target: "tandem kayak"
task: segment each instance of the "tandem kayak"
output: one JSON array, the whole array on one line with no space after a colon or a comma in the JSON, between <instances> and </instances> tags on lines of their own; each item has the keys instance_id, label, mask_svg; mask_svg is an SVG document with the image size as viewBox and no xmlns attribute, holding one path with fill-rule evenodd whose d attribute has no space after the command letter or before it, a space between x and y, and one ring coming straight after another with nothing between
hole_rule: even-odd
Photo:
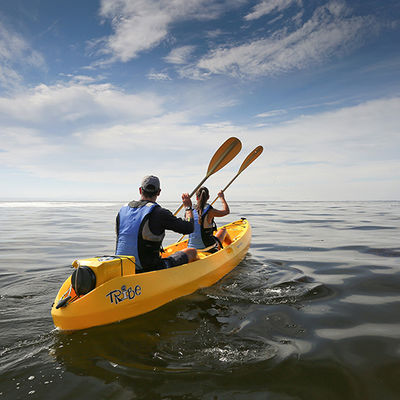
<instances>
[{"instance_id":1,"label":"tandem kayak","mask_svg":"<svg viewBox=\"0 0 400 400\"><path fill-rule=\"evenodd\" d=\"M87 293L83 295L77 295L71 282L76 279L76 274L68 277L60 289L54 301L51 312L55 326L62 330L78 330L111 323L134 317L151 311L175 299L192 293L199 289L213 285L239 264L246 254L250 245L251 237L251 227L247 220L243 218L225 226L232 240L231 244L227 245L223 244L223 248L215 253L198 252L199 259L193 262L168 269L135 274L134 257L122 256L106 256L74 261L73 266L77 269L73 272L77 273L83 269L93 277L94 288L89 288ZM167 257L173 253L187 247L187 240L167 246L162 256Z\"/></svg>"}]
</instances>

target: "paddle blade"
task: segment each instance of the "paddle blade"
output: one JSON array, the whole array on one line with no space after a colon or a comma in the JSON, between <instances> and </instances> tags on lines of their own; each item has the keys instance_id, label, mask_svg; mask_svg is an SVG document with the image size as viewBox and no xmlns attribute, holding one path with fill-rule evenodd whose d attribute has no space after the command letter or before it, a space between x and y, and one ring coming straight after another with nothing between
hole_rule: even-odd
<instances>
[{"instance_id":1,"label":"paddle blade","mask_svg":"<svg viewBox=\"0 0 400 400\"><path fill-rule=\"evenodd\" d=\"M260 156L263 151L263 147L262 146L258 146L249 154L243 162L238 172L239 175L243 170L244 170L256 159Z\"/></svg>"},{"instance_id":2,"label":"paddle blade","mask_svg":"<svg viewBox=\"0 0 400 400\"><path fill-rule=\"evenodd\" d=\"M242 145L239 139L232 137L225 141L220 147L214 155L209 164L207 172L207 178L213 174L222 168L227 164L241 151Z\"/></svg>"}]
</instances>

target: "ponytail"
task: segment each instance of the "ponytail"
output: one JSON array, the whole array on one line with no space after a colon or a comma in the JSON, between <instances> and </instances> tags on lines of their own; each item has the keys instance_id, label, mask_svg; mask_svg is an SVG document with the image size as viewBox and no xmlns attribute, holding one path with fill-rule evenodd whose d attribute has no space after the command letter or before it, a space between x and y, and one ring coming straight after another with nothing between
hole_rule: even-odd
<instances>
[{"instance_id":1,"label":"ponytail","mask_svg":"<svg viewBox=\"0 0 400 400\"><path fill-rule=\"evenodd\" d=\"M199 188L197 192L196 191L197 203L196 208L198 215L199 224L202 225L202 215L204 207L206 203L209 198L209 192L207 188L203 186Z\"/></svg>"}]
</instances>

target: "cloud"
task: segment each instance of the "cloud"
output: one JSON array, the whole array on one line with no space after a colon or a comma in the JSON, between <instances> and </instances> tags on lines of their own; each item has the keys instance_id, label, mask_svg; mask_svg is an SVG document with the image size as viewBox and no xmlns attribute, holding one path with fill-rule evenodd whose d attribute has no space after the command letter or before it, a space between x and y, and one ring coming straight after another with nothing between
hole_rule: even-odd
<instances>
[{"instance_id":1,"label":"cloud","mask_svg":"<svg viewBox=\"0 0 400 400\"><path fill-rule=\"evenodd\" d=\"M190 112L177 112L171 113L164 109L166 99L150 93L127 93L109 84L98 84L84 76L69 76L70 80L53 85L39 85L25 92L6 97L0 97L0 168L18 170L18 176L27 175L32 182L45 178L59 182L68 181L77 186L86 182L91 188L94 183L108 185L123 185L127 182L140 181L142 175L147 169L166 177L177 184L183 182L186 173L202 174L209 156L215 151L215 143L222 143L230 132L229 127L198 126L190 122ZM190 101L194 101L194 97L186 93ZM197 151L187 151L192 145ZM216 106L209 105L214 111ZM171 193L171 199L177 194ZM193 112L192 107L185 105Z\"/></svg>"},{"instance_id":2,"label":"cloud","mask_svg":"<svg viewBox=\"0 0 400 400\"><path fill-rule=\"evenodd\" d=\"M163 113L163 99L151 93L128 94L110 84L99 84L84 76L71 76L70 82L62 82L55 85L39 85L29 90L6 97L0 97L0 166L17 170L28 175L30 179L47 178L59 181L84 182L103 182L112 183L116 181L121 168L128 168L137 146L133 141L128 149L125 143L118 141L119 137L116 131L112 141L116 146L101 147L101 145L87 139L93 131L104 129L104 126L123 124L128 130L132 123L138 124ZM120 161L121 153L126 156ZM127 136L134 134L128 131Z\"/></svg>"},{"instance_id":3,"label":"cloud","mask_svg":"<svg viewBox=\"0 0 400 400\"><path fill-rule=\"evenodd\" d=\"M256 117L262 118L266 118L278 116L283 115L287 113L287 110L280 109L278 110L272 110L267 112L261 113L256 115Z\"/></svg>"},{"instance_id":4,"label":"cloud","mask_svg":"<svg viewBox=\"0 0 400 400\"><path fill-rule=\"evenodd\" d=\"M52 143L46 137L42 135L40 131L30 128L8 126L2 126L0 133L0 165L10 168L15 168L21 171L28 172L38 172L43 164L44 160L48 159L53 155L58 155L60 159L43 169L46 170L54 176L57 174L57 163L61 160L63 152L63 148L61 143L57 144Z\"/></svg>"},{"instance_id":5,"label":"cloud","mask_svg":"<svg viewBox=\"0 0 400 400\"><path fill-rule=\"evenodd\" d=\"M128 94L110 84L104 84L92 83L92 79L87 79L83 76L72 78L70 82L51 85L41 84L29 90L6 97L0 97L0 122L4 124L36 124L40 126L77 122L85 126L85 122L92 124L94 119L103 123L108 120L118 119L122 121L127 121L150 117L161 113L163 100L159 97L151 93Z\"/></svg>"},{"instance_id":6,"label":"cloud","mask_svg":"<svg viewBox=\"0 0 400 400\"><path fill-rule=\"evenodd\" d=\"M294 4L301 5L301 0L264 0L255 6L254 5L252 12L248 14L244 17L246 21L254 20L274 12L279 12L287 8L288 8Z\"/></svg>"},{"instance_id":7,"label":"cloud","mask_svg":"<svg viewBox=\"0 0 400 400\"><path fill-rule=\"evenodd\" d=\"M171 80L171 79L167 73L158 72L160 73L158 73L152 72L147 75L147 78L151 80L162 81L166 81Z\"/></svg>"},{"instance_id":8,"label":"cloud","mask_svg":"<svg viewBox=\"0 0 400 400\"><path fill-rule=\"evenodd\" d=\"M263 134L268 137L269 144L287 152L287 157L279 157L280 162L291 161L316 161L316 157L321 156L320 160L335 165L343 164L350 165L369 160L385 161L391 159L395 160L399 158L395 150L400 144L400 131L399 127L400 117L396 111L400 106L400 97L370 101L351 107L346 107L333 111L325 112L313 115L304 115L268 129L262 130ZM304 154L305 149L309 157L301 160L300 155Z\"/></svg>"},{"instance_id":9,"label":"cloud","mask_svg":"<svg viewBox=\"0 0 400 400\"><path fill-rule=\"evenodd\" d=\"M164 60L169 63L176 64L186 64L188 61L188 59L194 50L196 46L181 46L183 47L176 48L171 51L168 56L165 57Z\"/></svg>"},{"instance_id":10,"label":"cloud","mask_svg":"<svg viewBox=\"0 0 400 400\"><path fill-rule=\"evenodd\" d=\"M157 46L168 37L170 26L176 22L182 20L202 20L213 19L220 15L226 9L229 2L212 0L173 0L169 1L153 0L102 0L101 4L100 15L105 18L111 20L112 26L114 33L105 40L104 53L112 56L112 61L117 60L125 62L137 57L142 52L153 48Z\"/></svg>"},{"instance_id":11,"label":"cloud","mask_svg":"<svg viewBox=\"0 0 400 400\"><path fill-rule=\"evenodd\" d=\"M42 68L45 64L43 57L40 53L32 49L27 41L19 34L9 29L0 21L0 85L6 88L15 88L23 81L23 77L18 70L22 66L27 66L35 68Z\"/></svg>"},{"instance_id":12,"label":"cloud","mask_svg":"<svg viewBox=\"0 0 400 400\"><path fill-rule=\"evenodd\" d=\"M83 132L80 143L85 147L91 145L97 151L118 151L124 160L127 154L136 154L130 163L143 171L143 165L154 165L168 186L168 196L172 196L184 182L194 182L204 174L205 166L218 145L231 136L239 137L245 146L233 164L208 182L213 191L223 186L234 174L246 155L259 144L264 145L265 153L246 174L246 178L239 180L229 191L230 198L242 199L242 193L254 191L254 186L258 185L258 198L294 199L301 200L392 199L400 197L400 161L398 151L400 144L400 97L386 99L379 99L323 113L301 116L267 128L256 129L248 125L236 125L228 121L197 125L192 123L188 115L184 113L165 114L136 124L116 125L106 128ZM188 140L195 151L189 151ZM261 174L263 178L261 186L258 179ZM176 169L177 164L185 168ZM124 142L124 150L119 144ZM150 160L157 160L157 165Z\"/></svg>"},{"instance_id":13,"label":"cloud","mask_svg":"<svg viewBox=\"0 0 400 400\"><path fill-rule=\"evenodd\" d=\"M141 52L156 46L167 36L168 30L168 26L174 19L174 15L166 10L153 1L138 1L134 2L124 1L112 1L103 0L101 10L101 15L112 19L112 23L114 34L108 38L107 45L105 52L112 54L117 59L124 62L136 57Z\"/></svg>"},{"instance_id":14,"label":"cloud","mask_svg":"<svg viewBox=\"0 0 400 400\"><path fill-rule=\"evenodd\" d=\"M194 151L187 152L188 148L194 148L200 153L206 148L213 148L208 144L203 143L206 138L220 139L221 143L229 136L236 135L240 132L240 128L228 122L223 122L212 124L197 125L192 123L188 114L183 112L177 112L173 113L166 113L158 117L147 119L136 123L122 124L116 123L107 127L98 127L77 132L75 135L80 137L83 143L87 145L91 145L98 149L119 150L121 154L129 152L134 149L143 155L148 154L154 155L159 153L165 154L171 151L176 151L185 153L184 158L189 161L197 157ZM188 147L187 138L190 138L190 146ZM125 143L122 149L120 143ZM153 146L156 142L157 146Z\"/></svg>"},{"instance_id":15,"label":"cloud","mask_svg":"<svg viewBox=\"0 0 400 400\"><path fill-rule=\"evenodd\" d=\"M264 155L256 162L263 176L263 188L259 188L268 198L282 200L383 200L400 198L400 159L398 151L400 147L400 115L396 110L400 109L400 97L396 97L365 102L358 105L312 115L304 115L273 126L244 130L247 146L261 144L265 147Z\"/></svg>"},{"instance_id":16,"label":"cloud","mask_svg":"<svg viewBox=\"0 0 400 400\"><path fill-rule=\"evenodd\" d=\"M319 63L327 59L344 53L363 44L367 37L373 34L379 29L377 21L371 16L358 17L349 15L349 10L340 2L331 2L326 5L316 9L311 18L304 23L301 27L289 33L286 28L276 32L267 38L260 38L234 46L221 46L212 50L195 64L186 66L180 70L181 75L195 79L205 79L214 74L224 74L236 77L247 77L272 76L289 71L303 69L313 64Z\"/></svg>"},{"instance_id":17,"label":"cloud","mask_svg":"<svg viewBox=\"0 0 400 400\"><path fill-rule=\"evenodd\" d=\"M73 125L66 116L86 107L95 107L89 114L93 115L102 113L117 100L117 108L129 109L132 105L130 97L111 87L81 85L79 92L71 82L73 95L64 111L61 106L68 86L36 88L26 100L41 115L56 115L49 126L32 128L31 117L25 120L17 113L11 113L7 126L3 120L0 135L0 165L30 174L34 178L46 178L87 184L89 197L94 184L104 187L113 184L113 198L125 197L126 183L139 182L144 173L158 174L163 180L163 199L174 199L179 191L189 190L203 177L210 158L220 144L230 136L240 137L244 145L242 152L227 168L208 182L214 192L232 178L243 159L252 149L261 144L265 150L263 155L229 191L229 198L240 200L245 192L253 192L256 184L258 188L254 199L308 200L363 199L387 199L399 197L400 163L398 152L400 145L400 97L380 99L323 113L301 116L268 127L256 128L250 125L236 125L227 120L199 125L188 112L170 112L157 108L159 102L155 103L154 113L128 118L116 113L110 113L106 124L101 120L92 119L90 124ZM92 98L102 97L105 90L114 90L114 96L109 96L107 102L100 106ZM86 104L81 102L84 93L92 100ZM4 104L0 103L0 110L4 111ZM264 176L261 185L258 176ZM65 133L58 136L60 130Z\"/></svg>"},{"instance_id":18,"label":"cloud","mask_svg":"<svg viewBox=\"0 0 400 400\"><path fill-rule=\"evenodd\" d=\"M137 188L143 175L151 173L161 177L163 192L163 199L176 199L179 192L188 191L204 176L210 158L218 146L232 134L229 126L198 126L190 123L185 114L175 113L135 123L118 124L116 120L109 128L99 125L92 127L86 126L61 137L56 135L51 137L38 130L30 128L20 128L8 127L0 131L0 165L29 175L32 181L43 179L55 180L60 186L62 182L71 182L75 187L84 188L72 194L81 198L110 198L125 199L132 196L132 190ZM50 195L52 199L56 194L44 189L41 193L42 198ZM93 190L97 186L99 190ZM108 194L104 188L108 188Z\"/></svg>"},{"instance_id":19,"label":"cloud","mask_svg":"<svg viewBox=\"0 0 400 400\"><path fill-rule=\"evenodd\" d=\"M265 145L268 149L269 164L268 169L274 178L270 180L267 175L267 184L275 184L279 187L281 198L296 198L295 190L302 191L301 198L329 200L336 199L394 199L400 196L399 184L400 158L397 150L400 146L400 117L397 111L400 106L400 97L395 98L374 100L354 106L309 116L302 116L276 126L259 130L259 135L266 138Z\"/></svg>"}]
</instances>

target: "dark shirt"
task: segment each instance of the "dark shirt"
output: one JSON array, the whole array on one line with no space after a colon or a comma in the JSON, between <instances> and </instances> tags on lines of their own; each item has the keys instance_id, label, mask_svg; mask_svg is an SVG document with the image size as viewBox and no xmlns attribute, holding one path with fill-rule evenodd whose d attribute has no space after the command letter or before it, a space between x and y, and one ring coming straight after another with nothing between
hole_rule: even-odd
<instances>
[{"instance_id":1,"label":"dark shirt","mask_svg":"<svg viewBox=\"0 0 400 400\"><path fill-rule=\"evenodd\" d=\"M189 234L193 232L194 228L194 223L193 219L189 221L176 217L168 210L159 206L160 207L155 207L149 216L149 227L151 232L155 235L159 236L164 234L167 229L182 234ZM150 242L145 241L139 236L139 252L140 258L146 267L145 269L156 269L158 264L160 266L160 249L155 249L154 246L149 246ZM128 205L133 208L138 208L148 203L148 200L141 200L139 201L131 201ZM116 229L117 239L118 241L119 225L119 213L116 219Z\"/></svg>"}]
</instances>

